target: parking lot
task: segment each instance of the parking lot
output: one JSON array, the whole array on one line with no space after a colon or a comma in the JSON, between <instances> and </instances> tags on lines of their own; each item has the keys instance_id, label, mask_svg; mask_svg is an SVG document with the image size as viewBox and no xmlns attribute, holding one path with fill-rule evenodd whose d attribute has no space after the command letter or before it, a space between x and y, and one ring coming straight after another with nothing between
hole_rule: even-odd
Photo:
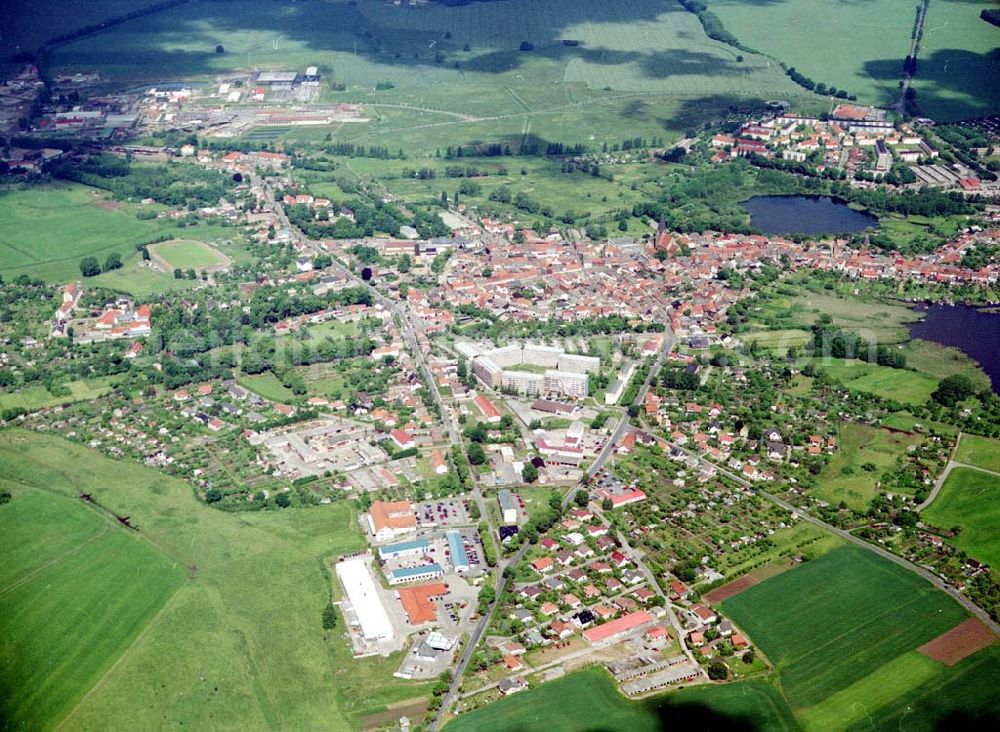
<instances>
[{"instance_id":1,"label":"parking lot","mask_svg":"<svg viewBox=\"0 0 1000 732\"><path fill-rule=\"evenodd\" d=\"M474 523L469 514L469 501L456 498L422 502L413 504L419 528L429 528L467 526Z\"/></svg>"}]
</instances>

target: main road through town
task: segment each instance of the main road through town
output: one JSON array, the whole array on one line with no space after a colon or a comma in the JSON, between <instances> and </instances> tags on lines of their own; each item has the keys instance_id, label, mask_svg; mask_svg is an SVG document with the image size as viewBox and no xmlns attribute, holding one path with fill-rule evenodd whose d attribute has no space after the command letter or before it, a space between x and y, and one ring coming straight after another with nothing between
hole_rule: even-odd
<instances>
[{"instance_id":1,"label":"main road through town","mask_svg":"<svg viewBox=\"0 0 1000 732\"><path fill-rule=\"evenodd\" d=\"M420 346L410 312L395 301L385 296L375 287L370 289L377 302L393 314L403 337L439 410L451 444L464 453L464 445L449 408L444 402ZM515 565L523 559L529 545L525 544L507 561L501 565L494 601L482 615L473 630L453 671L453 677L448 690L443 696L441 705L429 728L436 731L457 697L462 679L474 652L484 635L507 584L507 578L502 570ZM308 238L290 223L281 204L277 202L268 182L257 179L270 209L300 244L317 254L329 254L321 243ZM602 470L614 452L615 447L630 427L630 415L625 411L588 470L587 477L592 477ZM661 346L632 404L642 406L646 394L675 343L674 334L667 328ZM477 482L474 478L472 494L480 509L480 514L489 521L489 514ZM335 258L334 263L352 281L359 285L369 285ZM575 487L567 491L563 499L563 507L568 506L575 492Z\"/></svg>"}]
</instances>

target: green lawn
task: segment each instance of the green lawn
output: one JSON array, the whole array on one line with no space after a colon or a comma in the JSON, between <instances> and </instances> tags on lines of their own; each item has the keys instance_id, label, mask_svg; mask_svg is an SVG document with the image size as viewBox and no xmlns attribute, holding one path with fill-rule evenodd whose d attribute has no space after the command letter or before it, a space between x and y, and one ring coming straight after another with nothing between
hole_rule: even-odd
<instances>
[{"instance_id":1,"label":"green lawn","mask_svg":"<svg viewBox=\"0 0 1000 732\"><path fill-rule=\"evenodd\" d=\"M965 468L956 468L949 475L937 497L921 514L922 521L946 529L957 526L961 527L961 532L950 541L969 555L993 567L1000 567L1000 532L996 531L1000 523L1000 476Z\"/></svg>"},{"instance_id":2,"label":"green lawn","mask_svg":"<svg viewBox=\"0 0 1000 732\"><path fill-rule=\"evenodd\" d=\"M250 375L244 374L239 376L237 380L239 384L268 400L280 402L287 402L295 399L295 395L289 388L285 387L271 371L266 371L260 374Z\"/></svg>"},{"instance_id":3,"label":"green lawn","mask_svg":"<svg viewBox=\"0 0 1000 732\"><path fill-rule=\"evenodd\" d=\"M779 574L722 603L722 611L742 627L776 665L786 697L795 710L814 706L957 624L967 616L961 606L916 575L859 547L849 546L836 549L793 570ZM863 697L853 701L867 703Z\"/></svg>"},{"instance_id":4,"label":"green lawn","mask_svg":"<svg viewBox=\"0 0 1000 732\"><path fill-rule=\"evenodd\" d=\"M37 665L17 663L17 689L26 688L17 708L24 728L53 727L61 718L68 729L156 729L165 727L265 729L358 729L364 716L401 701L429 694L429 687L392 678L400 658L354 660L338 631L325 639L319 619L332 587L322 559L364 546L349 502L314 508L248 515L224 513L197 502L189 485L132 462L115 461L59 438L18 430L0 431L0 474L6 482L31 485L16 488L13 502L0 508L0 520L11 509L34 515L41 537L54 536L52 554L59 553L103 530L86 519L67 518L65 539L52 511L38 514L36 501L17 508L28 492L52 497L75 509L89 511L75 496L84 489L113 511L129 515L141 531L137 535L104 521L111 528L77 553L32 580L5 594L0 622L5 643L0 661L6 681L14 660L30 652L41 659ZM9 566L1 576L6 584L37 568L45 560L21 549L5 554ZM27 633L39 641L11 656L5 638ZM29 528L16 534L0 531L0 544L5 547L33 534ZM163 592L172 581L176 590L167 604Z\"/></svg>"},{"instance_id":5,"label":"green lawn","mask_svg":"<svg viewBox=\"0 0 1000 732\"><path fill-rule=\"evenodd\" d=\"M62 719L126 649L183 582L185 569L137 535L111 524L81 502L65 496L14 485L14 501L0 508L0 522L7 528L0 532L0 550L6 558L0 595L4 611L0 615L0 684L6 691L0 699L0 717L18 727L50 726ZM12 486L0 478L0 485Z\"/></svg>"},{"instance_id":6,"label":"green lawn","mask_svg":"<svg viewBox=\"0 0 1000 732\"><path fill-rule=\"evenodd\" d=\"M171 268L178 268L185 270L192 268L198 270L218 266L227 260L215 249L202 241L180 239L159 243L151 247L156 254L164 259Z\"/></svg>"},{"instance_id":7,"label":"green lawn","mask_svg":"<svg viewBox=\"0 0 1000 732\"><path fill-rule=\"evenodd\" d=\"M963 434L955 457L956 461L978 466L996 472L1000 472L1000 440L968 434Z\"/></svg>"},{"instance_id":8,"label":"green lawn","mask_svg":"<svg viewBox=\"0 0 1000 732\"><path fill-rule=\"evenodd\" d=\"M798 726L776 688L760 682L744 682L718 687L694 687L640 702L627 701L604 670L593 668L578 672L458 717L446 726L447 732L579 732L598 729L604 732L657 732L664 729L734 729L795 730Z\"/></svg>"},{"instance_id":9,"label":"green lawn","mask_svg":"<svg viewBox=\"0 0 1000 732\"><path fill-rule=\"evenodd\" d=\"M822 370L831 378L854 390L871 393L883 398L911 404L925 404L937 386L937 380L925 374L905 369L896 369L852 359L814 358L812 362L817 371Z\"/></svg>"},{"instance_id":10,"label":"green lawn","mask_svg":"<svg viewBox=\"0 0 1000 732\"><path fill-rule=\"evenodd\" d=\"M80 278L79 261L83 256L93 255L102 263L109 253L116 252L125 257L135 253L135 245L155 238L167 231L167 224L159 220L141 221L135 218L135 206L106 200L106 195L103 191L76 184L56 183L49 185L18 190L0 191L0 275L11 277L24 273L45 279L59 281Z\"/></svg>"},{"instance_id":11,"label":"green lawn","mask_svg":"<svg viewBox=\"0 0 1000 732\"><path fill-rule=\"evenodd\" d=\"M908 446L922 444L925 438L919 434L911 436L855 423L840 423L838 430L838 448L819 475L813 495L835 505L843 501L851 508L864 510L878 493L876 485L884 472L894 466L898 457L904 454ZM877 470L870 472L863 469L862 464L874 463Z\"/></svg>"}]
</instances>

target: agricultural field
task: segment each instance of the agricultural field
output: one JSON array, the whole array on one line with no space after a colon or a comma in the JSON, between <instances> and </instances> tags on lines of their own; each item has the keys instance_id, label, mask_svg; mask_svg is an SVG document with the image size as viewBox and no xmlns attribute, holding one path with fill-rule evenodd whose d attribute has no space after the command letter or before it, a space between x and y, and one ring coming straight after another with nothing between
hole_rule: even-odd
<instances>
[{"instance_id":1,"label":"agricultural field","mask_svg":"<svg viewBox=\"0 0 1000 732\"><path fill-rule=\"evenodd\" d=\"M1000 475L967 468L956 468L951 471L940 492L931 504L921 512L921 519L929 524L946 529L961 527L960 533L949 541L972 557L993 567L1000 567L1000 536L996 529L1000 520Z\"/></svg>"},{"instance_id":2,"label":"agricultural field","mask_svg":"<svg viewBox=\"0 0 1000 732\"><path fill-rule=\"evenodd\" d=\"M120 253L123 259L135 255L135 245L160 237L167 229L167 224L158 220L142 221L135 218L136 206L109 200L103 191L76 184L58 183L29 189L0 191L0 273L5 277L13 277L23 273L48 280L63 281L80 278L79 261L84 256L95 256L100 262L111 252Z\"/></svg>"},{"instance_id":3,"label":"agricultural field","mask_svg":"<svg viewBox=\"0 0 1000 732\"><path fill-rule=\"evenodd\" d=\"M722 610L743 628L777 666L783 690L792 708L798 711L815 705L858 682L894 660L953 627L967 617L963 608L918 576L859 547L845 546L765 581L723 602ZM866 704L864 697L855 701Z\"/></svg>"},{"instance_id":4,"label":"agricultural field","mask_svg":"<svg viewBox=\"0 0 1000 732\"><path fill-rule=\"evenodd\" d=\"M127 719L133 728L158 728L166 724L204 728L216 726L219 719L241 719L241 728L358 729L365 717L413 697L427 698L429 688L392 679L399 657L350 662L350 648L337 632L324 638L319 618L332 590L323 563L339 552L359 550L363 543L349 503L243 516L216 511L196 501L189 485L132 462L116 461L57 438L19 430L0 431L0 473L4 486L13 486L14 500L0 508L0 521L27 528L0 534L8 561L0 577L5 589L21 581L4 595L4 606L31 607L33 612L5 613L0 621L5 650L0 659L5 686L10 673L7 638L19 643L30 633L35 643L13 646L40 657L37 673L25 674L34 665L20 662L16 688L25 690L14 711L24 727L110 728ZM78 513L91 511L75 497L84 490L112 512L129 515L139 530L136 535L99 516L99 523ZM58 562L28 578L48 560L41 549ZM18 548L25 542L38 542L36 552Z\"/></svg>"},{"instance_id":5,"label":"agricultural field","mask_svg":"<svg viewBox=\"0 0 1000 732\"><path fill-rule=\"evenodd\" d=\"M1000 472L1000 440L992 439L975 435L963 434L955 457L956 461L973 465L996 472Z\"/></svg>"},{"instance_id":6,"label":"agricultural field","mask_svg":"<svg viewBox=\"0 0 1000 732\"><path fill-rule=\"evenodd\" d=\"M810 494L834 505L844 502L852 509L865 510L879 493L878 483L883 473L895 465L897 458L904 455L908 446L922 444L925 438L918 434L911 436L855 423L840 423L838 430L838 450L817 477L817 486ZM870 472L861 466L873 463L875 470Z\"/></svg>"},{"instance_id":7,"label":"agricultural field","mask_svg":"<svg viewBox=\"0 0 1000 732\"><path fill-rule=\"evenodd\" d=\"M902 71L902 61L909 52L916 4L910 0L882 0L862 3L840 0L830 3L823 0L786 0L782 2L747 2L743 0L708 0L706 5L743 44L795 68L816 82L846 90L864 102L883 105L894 101Z\"/></svg>"},{"instance_id":8,"label":"agricultural field","mask_svg":"<svg viewBox=\"0 0 1000 732\"><path fill-rule=\"evenodd\" d=\"M1000 108L1000 61L998 29L978 16L983 9L996 8L996 3L985 0L967 0L963 2L931 2L926 18L918 68L913 84L921 113L940 121L947 121L993 114Z\"/></svg>"},{"instance_id":9,"label":"agricultural field","mask_svg":"<svg viewBox=\"0 0 1000 732\"><path fill-rule=\"evenodd\" d=\"M843 384L850 389L871 393L883 398L916 405L926 403L937 386L938 380L924 374L906 369L896 369L852 359L816 358L810 360L817 371L823 370L830 378Z\"/></svg>"},{"instance_id":10,"label":"agricultural field","mask_svg":"<svg viewBox=\"0 0 1000 732\"><path fill-rule=\"evenodd\" d=\"M604 732L655 732L667 728L689 728L794 730L798 727L777 689L764 683L751 681L722 686L691 687L644 702L631 702L622 697L612 680L603 670L594 668L581 671L457 717L444 728L449 732L500 732L508 729L523 732L575 732L594 728L596 720Z\"/></svg>"},{"instance_id":11,"label":"agricultural field","mask_svg":"<svg viewBox=\"0 0 1000 732\"><path fill-rule=\"evenodd\" d=\"M204 269L224 267L228 265L228 258L209 245L201 241L182 239L171 240L150 246L150 252L152 256L163 260L170 269L178 268L185 270L192 268L199 271Z\"/></svg>"}]
</instances>

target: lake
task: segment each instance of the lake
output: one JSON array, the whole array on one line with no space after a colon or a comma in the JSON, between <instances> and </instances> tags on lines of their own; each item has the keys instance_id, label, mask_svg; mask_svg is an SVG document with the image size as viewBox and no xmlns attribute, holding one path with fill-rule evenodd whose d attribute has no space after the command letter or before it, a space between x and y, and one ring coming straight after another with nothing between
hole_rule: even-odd
<instances>
[{"instance_id":1,"label":"lake","mask_svg":"<svg viewBox=\"0 0 1000 732\"><path fill-rule=\"evenodd\" d=\"M938 305L926 307L926 318L922 321L908 324L911 336L957 348L976 361L990 378L994 392L1000 393L1000 313L962 305Z\"/></svg>"},{"instance_id":2,"label":"lake","mask_svg":"<svg viewBox=\"0 0 1000 732\"><path fill-rule=\"evenodd\" d=\"M791 195L787 196L756 196L740 204L750 214L752 227L766 234L782 234L830 235L860 232L870 227L877 228L878 218L870 214L852 209L840 199L824 196Z\"/></svg>"}]
</instances>

